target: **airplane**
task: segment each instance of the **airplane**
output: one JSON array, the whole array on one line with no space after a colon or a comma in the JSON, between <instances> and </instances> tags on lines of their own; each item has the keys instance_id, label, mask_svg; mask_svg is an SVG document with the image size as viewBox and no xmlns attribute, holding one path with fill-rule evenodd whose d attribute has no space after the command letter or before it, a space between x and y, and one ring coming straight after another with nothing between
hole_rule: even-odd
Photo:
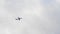
<instances>
[{"instance_id":1,"label":"airplane","mask_svg":"<svg viewBox=\"0 0 60 34\"><path fill-rule=\"evenodd\" d=\"M18 17L18 19L15 19L21 21L19 20L23 18Z\"/></svg>"}]
</instances>

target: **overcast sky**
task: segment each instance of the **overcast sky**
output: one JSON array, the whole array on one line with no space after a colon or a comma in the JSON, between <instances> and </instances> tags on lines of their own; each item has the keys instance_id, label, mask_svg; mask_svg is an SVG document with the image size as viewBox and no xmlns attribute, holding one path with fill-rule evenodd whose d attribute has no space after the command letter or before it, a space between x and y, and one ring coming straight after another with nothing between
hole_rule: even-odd
<instances>
[{"instance_id":1,"label":"overcast sky","mask_svg":"<svg viewBox=\"0 0 60 34\"><path fill-rule=\"evenodd\" d=\"M0 34L60 34L60 0L0 0ZM22 17L21 21L15 20L17 17Z\"/></svg>"}]
</instances>

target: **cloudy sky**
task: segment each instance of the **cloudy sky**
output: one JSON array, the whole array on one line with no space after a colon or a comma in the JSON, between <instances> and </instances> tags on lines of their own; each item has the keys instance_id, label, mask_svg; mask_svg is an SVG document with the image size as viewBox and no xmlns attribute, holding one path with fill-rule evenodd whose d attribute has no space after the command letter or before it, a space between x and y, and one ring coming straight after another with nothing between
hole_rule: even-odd
<instances>
[{"instance_id":1,"label":"cloudy sky","mask_svg":"<svg viewBox=\"0 0 60 34\"><path fill-rule=\"evenodd\" d=\"M60 34L60 14L59 16L60 13L60 9L59 11L60 7L60 0L0 0L0 34ZM17 17L22 17L21 21L15 20Z\"/></svg>"}]
</instances>

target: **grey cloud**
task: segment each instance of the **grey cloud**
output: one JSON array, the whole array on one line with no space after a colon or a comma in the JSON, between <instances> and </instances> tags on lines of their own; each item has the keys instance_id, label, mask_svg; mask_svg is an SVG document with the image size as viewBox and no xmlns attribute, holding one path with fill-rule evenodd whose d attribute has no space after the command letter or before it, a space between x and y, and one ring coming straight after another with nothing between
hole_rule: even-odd
<instances>
[{"instance_id":1,"label":"grey cloud","mask_svg":"<svg viewBox=\"0 0 60 34\"><path fill-rule=\"evenodd\" d=\"M60 11L59 13L60 9L59 11L60 7L60 4L55 2L55 0L7 0L4 2L6 3L2 5L4 5L4 9L3 8L0 12L1 17L0 15L0 26L1 32L0 30L1 34L5 34L6 33L7 34L60 34L60 22L59 24L60 20L59 22L60 18L60 15L59 17ZM19 17L18 16L24 17L23 18L21 21L21 22L15 20L15 18ZM2 10L4 10L5 8L5 11ZM3 13L4 11L4 15ZM2 15L3 15L3 16L2 17ZM4 32L4 33L3 33L3 32Z\"/></svg>"}]
</instances>

